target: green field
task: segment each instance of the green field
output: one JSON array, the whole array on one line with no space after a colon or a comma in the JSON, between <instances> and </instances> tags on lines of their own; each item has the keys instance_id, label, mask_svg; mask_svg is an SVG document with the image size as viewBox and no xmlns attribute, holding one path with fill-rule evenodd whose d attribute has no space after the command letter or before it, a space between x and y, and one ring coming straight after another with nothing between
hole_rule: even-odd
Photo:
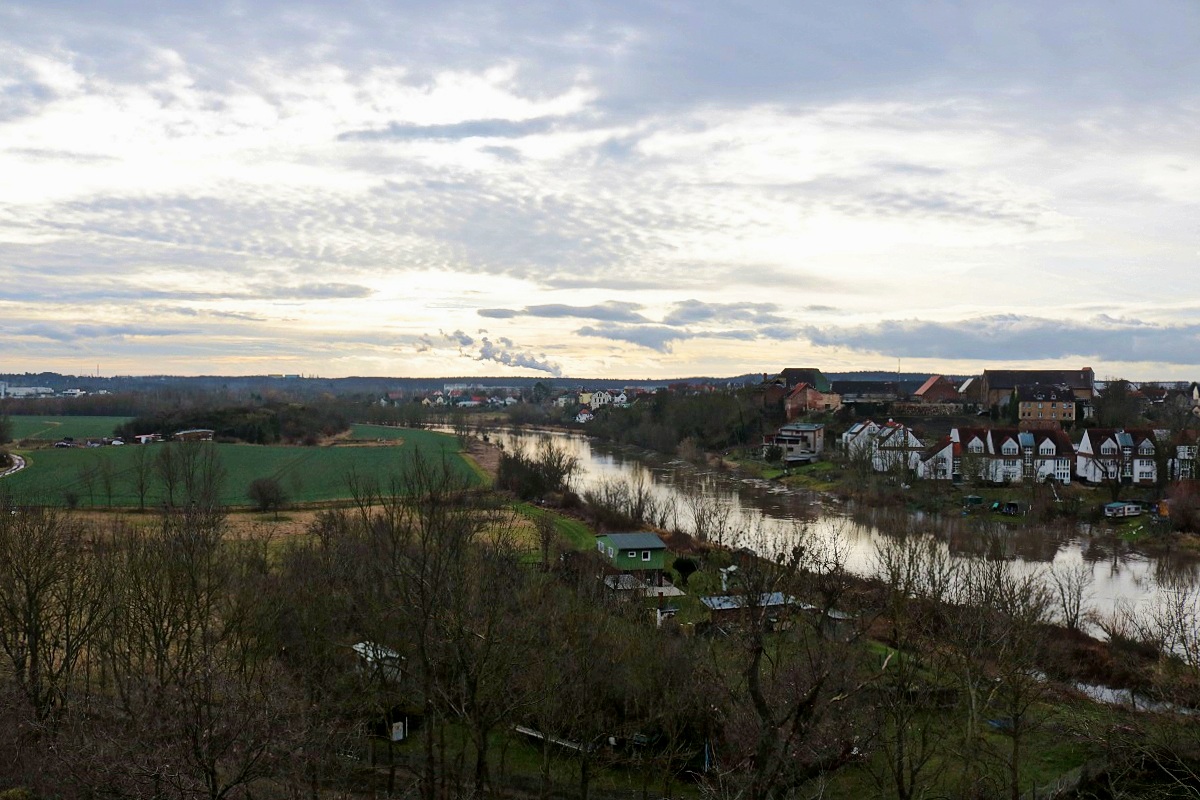
<instances>
[{"instance_id":1,"label":"green field","mask_svg":"<svg viewBox=\"0 0 1200 800\"><path fill-rule=\"evenodd\" d=\"M252 479L271 476L281 481L290 502L315 502L348 499L350 495L346 479L351 472L376 478L382 485L402 473L417 452L434 464L446 459L454 473L476 484L479 478L458 452L458 441L451 435L419 430L359 425L353 426L352 437L375 444L315 447L214 444L225 476L219 501L227 505L248 505L246 490ZM72 498L82 507L100 506L135 507L139 504L135 483L137 460L142 449L152 458L161 448L179 445L157 445L91 448L45 449L25 453L28 468L0 481L0 491L34 502L65 504ZM166 496L161 482L155 473L145 500L148 507L160 506Z\"/></svg>"},{"instance_id":2,"label":"green field","mask_svg":"<svg viewBox=\"0 0 1200 800\"><path fill-rule=\"evenodd\" d=\"M13 439L18 442L22 440L37 440L56 441L66 437L72 437L77 440L111 437L117 427L129 421L131 417L97 416L26 416L14 415L9 417L13 428Z\"/></svg>"}]
</instances>

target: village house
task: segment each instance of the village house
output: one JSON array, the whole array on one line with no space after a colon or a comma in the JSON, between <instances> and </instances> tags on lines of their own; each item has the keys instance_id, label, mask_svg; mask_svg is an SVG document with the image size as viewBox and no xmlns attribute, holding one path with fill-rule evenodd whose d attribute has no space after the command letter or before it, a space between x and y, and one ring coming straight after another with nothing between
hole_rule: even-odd
<instances>
[{"instance_id":1,"label":"village house","mask_svg":"<svg viewBox=\"0 0 1200 800\"><path fill-rule=\"evenodd\" d=\"M1156 454L1158 445L1154 432L1148 429L1131 429L1091 428L1085 430L1076 452L1076 473L1081 479L1094 484L1116 481L1123 484L1152 485L1157 482L1157 467Z\"/></svg>"},{"instance_id":2,"label":"village house","mask_svg":"<svg viewBox=\"0 0 1200 800\"><path fill-rule=\"evenodd\" d=\"M822 393L832 392L830 381L817 368L787 368L776 375L762 374L762 382L753 389L761 407L768 409L778 409L784 400L797 385L805 383Z\"/></svg>"},{"instance_id":3,"label":"village house","mask_svg":"<svg viewBox=\"0 0 1200 800\"><path fill-rule=\"evenodd\" d=\"M679 596L683 593L671 585L665 577L667 546L655 533L644 532L602 534L596 538L597 549L607 562L609 574L605 576L605 583L613 590L639 592L651 596Z\"/></svg>"},{"instance_id":4,"label":"village house","mask_svg":"<svg viewBox=\"0 0 1200 800\"><path fill-rule=\"evenodd\" d=\"M900 469L916 471L920 467L924 445L916 435L906 426L889 419L885 424L879 424L869 420L853 424L842 436L842 446L849 458L868 460L874 472L887 472Z\"/></svg>"},{"instance_id":5,"label":"village house","mask_svg":"<svg viewBox=\"0 0 1200 800\"><path fill-rule=\"evenodd\" d=\"M1022 430L1014 428L954 428L949 435L925 453L919 475L929 479L975 480L996 483L1011 483L1027 481L1043 482L1052 479L1061 484L1071 483L1075 451L1070 439L1059 429Z\"/></svg>"},{"instance_id":6,"label":"village house","mask_svg":"<svg viewBox=\"0 0 1200 800\"><path fill-rule=\"evenodd\" d=\"M593 410L610 405L613 401L613 396L606 390L603 390L592 393L590 400L590 405Z\"/></svg>"},{"instance_id":7,"label":"village house","mask_svg":"<svg viewBox=\"0 0 1200 800\"><path fill-rule=\"evenodd\" d=\"M1197 467L1198 442L1200 442L1200 432L1193 430L1186 430L1180 432L1175 438L1175 452L1171 464L1170 475L1175 480L1191 480L1200 477Z\"/></svg>"},{"instance_id":8,"label":"village house","mask_svg":"<svg viewBox=\"0 0 1200 800\"><path fill-rule=\"evenodd\" d=\"M1064 386L1072 392L1077 403L1089 407L1095 396L1095 382L1093 370L1088 366L1076 371L1070 370L984 370L980 384L980 402L988 406L1004 407L1012 398L1013 393L1018 386L1040 384L1045 385Z\"/></svg>"},{"instance_id":9,"label":"village house","mask_svg":"<svg viewBox=\"0 0 1200 800\"><path fill-rule=\"evenodd\" d=\"M763 457L771 446L779 446L782 451L782 458L785 464L805 463L817 460L823 451L824 441L824 424L792 422L783 426L774 434L763 437Z\"/></svg>"},{"instance_id":10,"label":"village house","mask_svg":"<svg viewBox=\"0 0 1200 800\"><path fill-rule=\"evenodd\" d=\"M958 388L946 377L939 375L932 375L914 392L913 398L918 402L931 404L958 403L960 399Z\"/></svg>"},{"instance_id":11,"label":"village house","mask_svg":"<svg viewBox=\"0 0 1200 800\"><path fill-rule=\"evenodd\" d=\"M874 404L885 406L901 399L906 396L904 389L897 381L877 381L846 380L833 382L832 391L840 395L843 405Z\"/></svg>"},{"instance_id":12,"label":"village house","mask_svg":"<svg viewBox=\"0 0 1200 800\"><path fill-rule=\"evenodd\" d=\"M812 385L806 382L801 382L794 387L784 399L785 418L790 422L803 414L810 412L829 412L836 411L842 407L840 396L832 392L822 392Z\"/></svg>"},{"instance_id":13,"label":"village house","mask_svg":"<svg viewBox=\"0 0 1200 800\"><path fill-rule=\"evenodd\" d=\"M1025 384L1015 388L1015 396L1018 407L1018 418L1023 427L1058 427L1074 423L1076 415L1075 393L1068 387L1061 385Z\"/></svg>"}]
</instances>

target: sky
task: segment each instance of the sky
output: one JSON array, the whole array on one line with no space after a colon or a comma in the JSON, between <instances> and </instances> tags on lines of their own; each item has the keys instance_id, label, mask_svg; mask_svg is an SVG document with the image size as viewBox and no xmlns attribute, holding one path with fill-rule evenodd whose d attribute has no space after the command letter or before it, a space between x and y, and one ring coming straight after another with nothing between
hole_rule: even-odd
<instances>
[{"instance_id":1,"label":"sky","mask_svg":"<svg viewBox=\"0 0 1200 800\"><path fill-rule=\"evenodd\" d=\"M989 367L1094 368L1099 378L1200 380L1200 3L1187 2L702 2L527 0L515 2L212 2L0 1L0 373L49 370L77 374L497 375L650 378L773 372L789 366L967 374Z\"/></svg>"}]
</instances>

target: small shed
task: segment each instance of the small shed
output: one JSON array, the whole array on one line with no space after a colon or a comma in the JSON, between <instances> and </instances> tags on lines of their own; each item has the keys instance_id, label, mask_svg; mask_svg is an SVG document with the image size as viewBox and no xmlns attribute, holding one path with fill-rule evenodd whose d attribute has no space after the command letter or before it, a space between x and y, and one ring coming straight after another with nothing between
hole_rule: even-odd
<instances>
[{"instance_id":1,"label":"small shed","mask_svg":"<svg viewBox=\"0 0 1200 800\"><path fill-rule=\"evenodd\" d=\"M617 589L638 587L647 594L662 594L659 590L669 583L664 584L663 572L666 566L666 545L658 535L648 532L602 534L597 537L597 549L608 562L612 574L607 579L611 588Z\"/></svg>"},{"instance_id":2,"label":"small shed","mask_svg":"<svg viewBox=\"0 0 1200 800\"><path fill-rule=\"evenodd\" d=\"M758 597L742 595L725 595L700 597L701 602L710 612L710 617L714 623L727 622L739 620L755 609L760 609L770 614L779 613L796 603L795 598L782 592L761 593Z\"/></svg>"}]
</instances>

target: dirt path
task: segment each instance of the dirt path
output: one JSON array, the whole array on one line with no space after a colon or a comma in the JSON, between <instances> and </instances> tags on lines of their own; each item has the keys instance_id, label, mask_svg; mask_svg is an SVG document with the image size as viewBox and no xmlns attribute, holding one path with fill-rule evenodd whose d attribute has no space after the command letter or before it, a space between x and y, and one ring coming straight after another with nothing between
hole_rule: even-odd
<instances>
[{"instance_id":1,"label":"dirt path","mask_svg":"<svg viewBox=\"0 0 1200 800\"><path fill-rule=\"evenodd\" d=\"M491 443L472 438L468 443L466 453L489 476L494 480L498 473L501 451L499 447Z\"/></svg>"}]
</instances>

